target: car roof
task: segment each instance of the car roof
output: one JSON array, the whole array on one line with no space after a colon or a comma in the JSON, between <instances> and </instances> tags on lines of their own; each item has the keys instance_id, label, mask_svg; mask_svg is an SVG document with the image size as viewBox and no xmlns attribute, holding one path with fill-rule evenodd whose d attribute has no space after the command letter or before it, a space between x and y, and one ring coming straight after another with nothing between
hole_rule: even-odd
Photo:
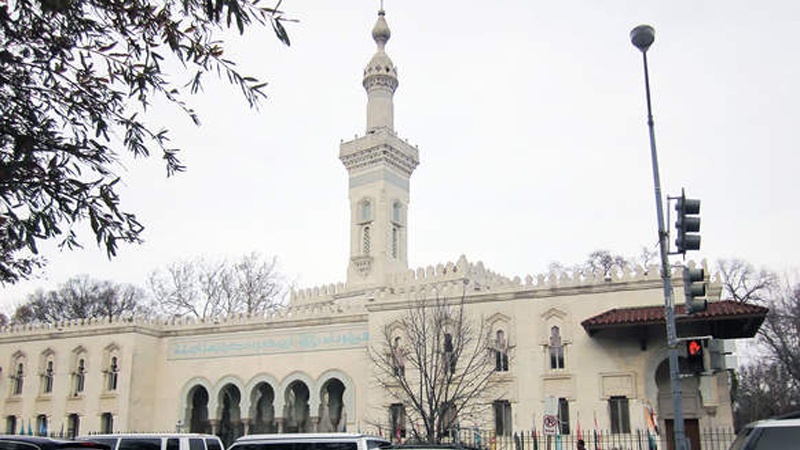
<instances>
[{"instance_id":1,"label":"car roof","mask_svg":"<svg viewBox=\"0 0 800 450\"><path fill-rule=\"evenodd\" d=\"M218 438L218 436L210 434L194 433L111 433L107 434L96 434L80 436L78 439L110 438L134 437L147 438L178 437L195 437L214 438Z\"/></svg>"},{"instance_id":2,"label":"car roof","mask_svg":"<svg viewBox=\"0 0 800 450\"><path fill-rule=\"evenodd\" d=\"M0 441L6 440L4 441L26 442L38 445L59 447L64 446L76 447L76 446L107 449L107 445L80 439L74 440L61 439L57 438L52 438L41 436L13 435L0 435Z\"/></svg>"},{"instance_id":3,"label":"car roof","mask_svg":"<svg viewBox=\"0 0 800 450\"><path fill-rule=\"evenodd\" d=\"M800 427L800 418L792 418L790 419L767 419L756 422L748 426L753 428L776 427Z\"/></svg>"},{"instance_id":4,"label":"car roof","mask_svg":"<svg viewBox=\"0 0 800 450\"><path fill-rule=\"evenodd\" d=\"M267 441L286 441L284 440L301 441L332 440L346 440L369 439L389 442L384 438L377 436L354 433L287 433L282 434L254 434L243 436L237 439L236 442Z\"/></svg>"}]
</instances>

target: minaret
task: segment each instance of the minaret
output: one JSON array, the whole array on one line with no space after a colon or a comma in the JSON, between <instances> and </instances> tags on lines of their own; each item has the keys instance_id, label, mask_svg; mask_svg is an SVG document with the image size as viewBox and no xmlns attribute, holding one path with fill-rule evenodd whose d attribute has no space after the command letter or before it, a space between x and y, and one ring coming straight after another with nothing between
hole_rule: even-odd
<instances>
[{"instance_id":1,"label":"minaret","mask_svg":"<svg viewBox=\"0 0 800 450\"><path fill-rule=\"evenodd\" d=\"M363 85L368 95L366 135L340 145L340 159L349 173L349 195L351 210L351 222L350 253L347 282L349 288L386 286L394 275L408 270L407 249L407 219L409 200L409 183L411 174L418 164L418 150L396 136L394 129L394 115L393 96L398 84L397 71L384 48L391 34L382 8L371 34L377 45L377 51L364 69Z\"/></svg>"}]
</instances>

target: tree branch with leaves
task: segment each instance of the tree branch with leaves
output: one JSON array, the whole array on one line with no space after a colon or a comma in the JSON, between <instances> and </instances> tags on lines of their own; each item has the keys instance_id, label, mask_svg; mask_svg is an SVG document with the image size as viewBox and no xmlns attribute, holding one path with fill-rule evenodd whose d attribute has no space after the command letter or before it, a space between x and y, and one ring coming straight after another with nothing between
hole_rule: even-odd
<instances>
[{"instance_id":1,"label":"tree branch with leaves","mask_svg":"<svg viewBox=\"0 0 800 450\"><path fill-rule=\"evenodd\" d=\"M64 248L81 247L74 225L87 222L97 243L113 258L120 242L139 243L144 227L133 213L126 210L118 193L120 156L148 157L155 152L161 153L168 177L185 169L178 157L178 148L171 145L168 131L148 124L145 119L153 101L159 98L176 107L199 125L199 118L183 97L185 89L194 94L201 90L203 77L214 72L238 88L250 107L256 108L265 96L264 83L240 72L234 61L226 57L222 33L233 26L241 33L252 26L270 26L280 41L289 46L289 38L283 24L287 20L278 6L261 6L258 0L135 0L117 1L95 0L16 0L0 4L0 151L0 283L12 283L28 276L45 261L38 257L40 242L55 239ZM167 61L175 62L186 77L184 84L171 81L171 74L165 69Z\"/></svg>"}]
</instances>

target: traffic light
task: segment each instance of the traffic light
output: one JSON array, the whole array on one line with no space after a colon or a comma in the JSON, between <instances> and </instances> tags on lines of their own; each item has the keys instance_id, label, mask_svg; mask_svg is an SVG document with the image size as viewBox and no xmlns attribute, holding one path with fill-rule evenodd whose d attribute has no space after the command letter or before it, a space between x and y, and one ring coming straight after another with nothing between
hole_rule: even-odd
<instances>
[{"instance_id":1,"label":"traffic light","mask_svg":"<svg viewBox=\"0 0 800 450\"><path fill-rule=\"evenodd\" d=\"M706 295L705 274L704 269L700 268L692 268L683 266L683 284L685 299L685 307L686 313L691 314L702 312L707 309L707 299L703 297Z\"/></svg>"},{"instance_id":2,"label":"traffic light","mask_svg":"<svg viewBox=\"0 0 800 450\"><path fill-rule=\"evenodd\" d=\"M688 372L697 373L703 372L705 368L704 359L704 344L702 339L690 339L686 341L687 363Z\"/></svg>"},{"instance_id":3,"label":"traffic light","mask_svg":"<svg viewBox=\"0 0 800 450\"><path fill-rule=\"evenodd\" d=\"M700 209L700 200L696 199L687 199L682 189L681 196L676 198L675 208L677 212L677 218L675 224L677 235L675 242L677 249L677 253L684 254L690 250L698 250L700 247L701 238L699 234L694 234L700 231L700 219L699 215Z\"/></svg>"}]
</instances>

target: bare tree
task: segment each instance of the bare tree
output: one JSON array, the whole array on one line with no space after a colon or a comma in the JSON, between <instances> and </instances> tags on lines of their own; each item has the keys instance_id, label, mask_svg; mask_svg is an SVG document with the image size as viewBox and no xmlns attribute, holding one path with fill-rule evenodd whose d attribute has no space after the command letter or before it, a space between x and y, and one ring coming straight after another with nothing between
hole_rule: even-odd
<instances>
[{"instance_id":1,"label":"bare tree","mask_svg":"<svg viewBox=\"0 0 800 450\"><path fill-rule=\"evenodd\" d=\"M751 422L796 410L800 397L797 389L788 389L785 382L786 374L782 367L773 361L768 360L745 366L738 371L733 396L735 404L735 425L737 429Z\"/></svg>"},{"instance_id":2,"label":"bare tree","mask_svg":"<svg viewBox=\"0 0 800 450\"><path fill-rule=\"evenodd\" d=\"M491 406L491 401L496 399L502 384L497 375L498 361L508 367L508 346L505 342L499 343L492 334L491 327L483 319L475 320L465 314L464 297L459 300L437 298L431 300L423 299L411 303L402 318L385 328L377 346L370 348L370 356L374 364L376 381L393 399L405 406L405 412L412 425L410 431L414 440L430 443L439 442L455 430L461 418L480 418ZM505 359L495 357L499 352L504 352Z\"/></svg>"},{"instance_id":3,"label":"bare tree","mask_svg":"<svg viewBox=\"0 0 800 450\"><path fill-rule=\"evenodd\" d=\"M800 391L800 285L796 285L790 288L786 288L782 294L775 297L770 304L770 310L764 323L759 331L759 340L767 348L769 357L778 364L784 374L782 385L786 387L787 391L792 391L796 393Z\"/></svg>"},{"instance_id":4,"label":"bare tree","mask_svg":"<svg viewBox=\"0 0 800 450\"><path fill-rule=\"evenodd\" d=\"M778 277L775 273L765 269L756 270L752 265L741 259L718 260L718 268L721 276L723 295L730 299L740 303L767 303L772 291L779 286Z\"/></svg>"},{"instance_id":5,"label":"bare tree","mask_svg":"<svg viewBox=\"0 0 800 450\"><path fill-rule=\"evenodd\" d=\"M276 258L266 262L258 253L250 253L233 262L199 259L177 262L167 266L164 270L152 272L148 280L155 302L155 309L164 315L181 316L187 315L202 319L241 313L248 314L261 314L281 306L286 293L286 285L283 278L278 272Z\"/></svg>"},{"instance_id":6,"label":"bare tree","mask_svg":"<svg viewBox=\"0 0 800 450\"><path fill-rule=\"evenodd\" d=\"M659 262L660 256L659 249L655 247L642 246L640 252L635 259L631 260L640 266L647 272L650 265Z\"/></svg>"},{"instance_id":7,"label":"bare tree","mask_svg":"<svg viewBox=\"0 0 800 450\"><path fill-rule=\"evenodd\" d=\"M611 276L614 271L622 270L629 266L629 261L624 257L620 255L616 255L607 250L596 250L589 254L588 258L584 265L585 271L606 277Z\"/></svg>"},{"instance_id":8,"label":"bare tree","mask_svg":"<svg viewBox=\"0 0 800 450\"><path fill-rule=\"evenodd\" d=\"M55 290L49 291L39 290L28 296L28 301L16 308L11 322L18 323L43 322L51 323L62 320L84 319L91 318L105 318L112 319L125 314L148 315L152 312L145 304L143 290L132 285L118 284L108 281L97 281L85 275L72 278Z\"/></svg>"}]
</instances>

